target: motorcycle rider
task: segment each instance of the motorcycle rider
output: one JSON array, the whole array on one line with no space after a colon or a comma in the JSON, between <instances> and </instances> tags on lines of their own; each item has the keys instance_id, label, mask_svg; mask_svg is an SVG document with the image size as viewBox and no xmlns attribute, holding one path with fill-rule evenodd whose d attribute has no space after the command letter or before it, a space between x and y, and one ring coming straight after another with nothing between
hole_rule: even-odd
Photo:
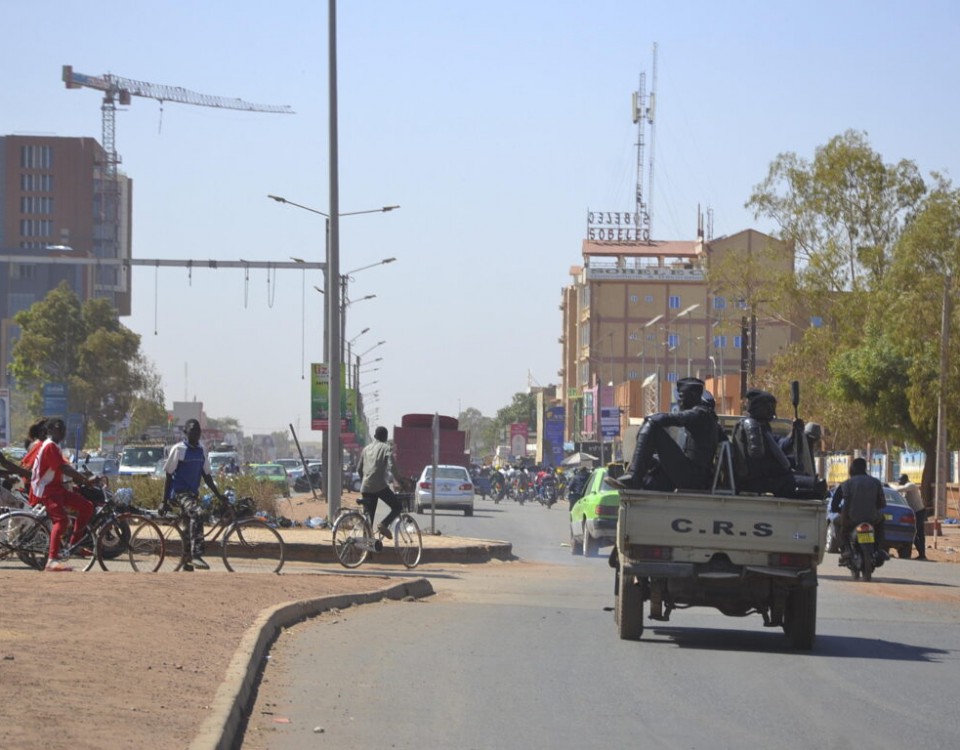
<instances>
[{"instance_id":1,"label":"motorcycle rider","mask_svg":"<svg viewBox=\"0 0 960 750\"><path fill-rule=\"evenodd\" d=\"M718 440L718 422L716 414L702 400L705 384L700 378L689 377L678 380L676 386L680 411L673 413L659 413L648 416L641 427L628 472L617 478L608 477L609 483L619 488L636 489L641 487L666 491L677 489L707 489L712 481L711 471ZM682 447L665 428L672 426L684 428ZM659 459L659 467L652 461L655 454Z\"/></svg>"},{"instance_id":2,"label":"motorcycle rider","mask_svg":"<svg viewBox=\"0 0 960 750\"><path fill-rule=\"evenodd\" d=\"M867 474L867 464L865 458L857 457L852 460L849 467L849 478L840 485L835 492L831 504L831 512L840 512L841 524L841 565L850 557L850 539L853 529L859 524L865 522L873 524L877 550L882 552L883 560L887 558L884 541L884 519L882 510L886 505L882 484L879 480Z\"/></svg>"}]
</instances>

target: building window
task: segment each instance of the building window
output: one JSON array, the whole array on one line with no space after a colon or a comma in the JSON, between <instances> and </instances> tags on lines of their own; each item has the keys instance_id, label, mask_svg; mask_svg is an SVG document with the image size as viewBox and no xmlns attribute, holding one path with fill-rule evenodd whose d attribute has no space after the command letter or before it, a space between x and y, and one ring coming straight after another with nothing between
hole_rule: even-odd
<instances>
[{"instance_id":1,"label":"building window","mask_svg":"<svg viewBox=\"0 0 960 750\"><path fill-rule=\"evenodd\" d=\"M632 295L629 295L629 300L631 304L637 304L639 301L639 295L634 294L630 294Z\"/></svg>"},{"instance_id":2,"label":"building window","mask_svg":"<svg viewBox=\"0 0 960 750\"><path fill-rule=\"evenodd\" d=\"M670 296L668 302L668 307L671 309L680 309L680 296Z\"/></svg>"},{"instance_id":3,"label":"building window","mask_svg":"<svg viewBox=\"0 0 960 750\"><path fill-rule=\"evenodd\" d=\"M737 349L741 349L742 347L742 337L739 335L735 335L734 338L734 348Z\"/></svg>"},{"instance_id":4,"label":"building window","mask_svg":"<svg viewBox=\"0 0 960 750\"><path fill-rule=\"evenodd\" d=\"M715 296L713 302L713 308L719 310L726 309L726 299L721 296Z\"/></svg>"},{"instance_id":5,"label":"building window","mask_svg":"<svg viewBox=\"0 0 960 750\"><path fill-rule=\"evenodd\" d=\"M713 345L715 349L721 349L727 346L727 335L717 335L713 337Z\"/></svg>"},{"instance_id":6,"label":"building window","mask_svg":"<svg viewBox=\"0 0 960 750\"><path fill-rule=\"evenodd\" d=\"M49 220L22 219L20 222L20 235L24 237L51 237L53 234L53 222Z\"/></svg>"},{"instance_id":7,"label":"building window","mask_svg":"<svg viewBox=\"0 0 960 750\"><path fill-rule=\"evenodd\" d=\"M20 158L21 156L21 168L32 169L52 169L52 150L51 146L30 145L21 146Z\"/></svg>"},{"instance_id":8,"label":"building window","mask_svg":"<svg viewBox=\"0 0 960 750\"><path fill-rule=\"evenodd\" d=\"M31 264L12 264L12 275L19 280L30 280L36 278L36 266Z\"/></svg>"},{"instance_id":9,"label":"building window","mask_svg":"<svg viewBox=\"0 0 960 750\"><path fill-rule=\"evenodd\" d=\"M639 374L637 370L629 370L627 375L629 380L636 380L639 378Z\"/></svg>"},{"instance_id":10,"label":"building window","mask_svg":"<svg viewBox=\"0 0 960 750\"><path fill-rule=\"evenodd\" d=\"M20 203L20 212L23 214L53 214L53 198L46 196L21 196Z\"/></svg>"},{"instance_id":11,"label":"building window","mask_svg":"<svg viewBox=\"0 0 960 750\"><path fill-rule=\"evenodd\" d=\"M669 347L675 347L679 346L680 339L679 334L672 333L668 335L667 343Z\"/></svg>"},{"instance_id":12,"label":"building window","mask_svg":"<svg viewBox=\"0 0 960 750\"><path fill-rule=\"evenodd\" d=\"M668 382L676 383L678 379L678 376L676 372L671 371L667 373L666 378Z\"/></svg>"},{"instance_id":13,"label":"building window","mask_svg":"<svg viewBox=\"0 0 960 750\"><path fill-rule=\"evenodd\" d=\"M644 302L648 304L653 303L654 300L653 295L645 295L644 300Z\"/></svg>"}]
</instances>

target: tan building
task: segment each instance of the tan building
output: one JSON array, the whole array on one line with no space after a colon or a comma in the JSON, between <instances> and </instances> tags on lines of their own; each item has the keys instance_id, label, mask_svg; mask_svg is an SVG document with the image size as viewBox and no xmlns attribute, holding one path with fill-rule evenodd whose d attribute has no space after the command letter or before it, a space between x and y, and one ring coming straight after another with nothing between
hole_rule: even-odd
<instances>
[{"instance_id":1,"label":"tan building","mask_svg":"<svg viewBox=\"0 0 960 750\"><path fill-rule=\"evenodd\" d=\"M790 245L752 229L711 241L620 242L584 240L582 250L583 264L571 268L572 283L562 291L563 330L561 379L566 418L565 435L568 441L601 441L597 406L607 411L605 442L620 442L610 433L622 433L630 419L671 409L676 379L692 375L703 378L715 396L720 413L740 413L741 384L749 383L751 374L761 368L799 332L781 319L765 316L761 292L771 272L792 273L794 256ZM727 281L714 290L707 278L708 266Z\"/></svg>"}]
</instances>

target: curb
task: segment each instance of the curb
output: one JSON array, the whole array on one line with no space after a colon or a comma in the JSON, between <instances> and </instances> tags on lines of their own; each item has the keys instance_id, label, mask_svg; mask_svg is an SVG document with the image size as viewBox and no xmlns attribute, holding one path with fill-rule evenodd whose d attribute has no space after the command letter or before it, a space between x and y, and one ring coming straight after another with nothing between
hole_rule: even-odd
<instances>
[{"instance_id":1,"label":"curb","mask_svg":"<svg viewBox=\"0 0 960 750\"><path fill-rule=\"evenodd\" d=\"M449 547L424 547L420 564L457 562L462 563L485 563L493 560L510 561L516 559L512 551L512 544L507 542L487 542ZM331 543L324 544L284 541L284 561L332 563L338 562ZM385 548L384 552L373 555L367 561L380 565L401 565L396 553L392 548Z\"/></svg>"},{"instance_id":2,"label":"curb","mask_svg":"<svg viewBox=\"0 0 960 750\"><path fill-rule=\"evenodd\" d=\"M388 599L396 600L411 596L417 598L433 595L435 590L427 579L419 578L372 592L323 597L285 603L263 611L244 634L213 700L210 714L189 746L189 750L229 750L235 746L239 730L248 717L264 657L281 630L303 620L332 609L343 609L352 605L370 603Z\"/></svg>"}]
</instances>

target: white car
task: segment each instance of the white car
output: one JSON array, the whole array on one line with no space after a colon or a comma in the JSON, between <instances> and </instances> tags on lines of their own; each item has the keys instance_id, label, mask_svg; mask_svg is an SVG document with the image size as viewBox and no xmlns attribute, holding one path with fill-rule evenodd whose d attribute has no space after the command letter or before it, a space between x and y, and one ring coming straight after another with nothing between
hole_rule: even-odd
<instances>
[{"instance_id":1,"label":"white car","mask_svg":"<svg viewBox=\"0 0 960 750\"><path fill-rule=\"evenodd\" d=\"M416 490L416 512L423 513L425 508L430 508L435 499L435 508L439 510L443 509L462 510L465 516L472 516L474 508L474 485L467 469L461 466L447 465L438 465L434 490L433 466L425 467L417 483Z\"/></svg>"}]
</instances>

